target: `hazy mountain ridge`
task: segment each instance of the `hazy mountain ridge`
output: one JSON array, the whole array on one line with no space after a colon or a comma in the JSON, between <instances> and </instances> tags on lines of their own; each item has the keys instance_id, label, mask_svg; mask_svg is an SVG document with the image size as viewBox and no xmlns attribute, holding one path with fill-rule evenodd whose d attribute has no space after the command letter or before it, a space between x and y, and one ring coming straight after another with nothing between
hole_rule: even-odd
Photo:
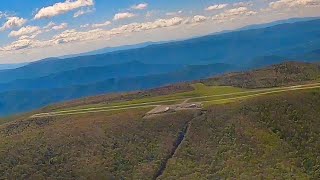
<instances>
[{"instance_id":1,"label":"hazy mountain ridge","mask_svg":"<svg viewBox=\"0 0 320 180\"><path fill-rule=\"evenodd\" d=\"M141 48L154 44L165 43L163 42L145 42L143 43L135 44L131 45L127 45L115 47L107 47L96 50L83 53L76 54L63 56L58 58L66 59L64 58L70 58L82 56L86 56L102 54L118 51L127 50L132 49Z\"/></svg>"},{"instance_id":2,"label":"hazy mountain ridge","mask_svg":"<svg viewBox=\"0 0 320 180\"><path fill-rule=\"evenodd\" d=\"M97 67L87 67L79 68L74 70L66 71L61 72L42 77L30 79L20 79L12 81L8 83L0 83L0 92L16 90L33 90L42 89L61 88L70 86L75 85L83 85L97 82L112 78L119 79L141 76L146 76L151 75L168 73L182 69L185 66L179 65L153 64L146 64L135 61L131 62Z\"/></svg>"},{"instance_id":3,"label":"hazy mountain ridge","mask_svg":"<svg viewBox=\"0 0 320 180\"><path fill-rule=\"evenodd\" d=\"M25 66L26 65L30 63L16 63L14 64L0 64L0 71L14 69Z\"/></svg>"},{"instance_id":4,"label":"hazy mountain ridge","mask_svg":"<svg viewBox=\"0 0 320 180\"><path fill-rule=\"evenodd\" d=\"M320 20L299 22L288 24L283 24L261 29L245 30L215 35L211 35L183 41L152 45L142 48L119 51L103 54L70 58L50 61L35 62L29 65L10 71L0 72L0 82L8 82L16 79L40 77L59 72L76 69L82 67L99 66L103 66L134 61L139 61L143 63L154 64L180 64L190 65L193 64L212 64L218 62L232 64L236 64L240 61L244 64L258 56L270 55L293 56L297 53L302 53L293 49L298 47L308 52L319 48L320 42L319 31L320 33ZM310 44L310 42L315 42L315 44Z\"/></svg>"}]
</instances>

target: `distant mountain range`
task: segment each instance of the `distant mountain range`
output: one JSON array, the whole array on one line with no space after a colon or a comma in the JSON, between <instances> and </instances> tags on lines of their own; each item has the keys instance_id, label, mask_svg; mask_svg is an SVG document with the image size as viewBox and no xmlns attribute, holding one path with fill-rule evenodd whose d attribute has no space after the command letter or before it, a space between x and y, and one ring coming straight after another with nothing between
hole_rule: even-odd
<instances>
[{"instance_id":1,"label":"distant mountain range","mask_svg":"<svg viewBox=\"0 0 320 180\"><path fill-rule=\"evenodd\" d=\"M146 42L142 43L130 45L127 45L115 47L107 47L100 49L83 53L69 55L58 57L62 59L67 58L77 57L82 56L86 56L102 54L118 51L133 49L141 48L149 46L149 45L165 43L163 42Z\"/></svg>"},{"instance_id":2,"label":"distant mountain range","mask_svg":"<svg viewBox=\"0 0 320 180\"><path fill-rule=\"evenodd\" d=\"M2 70L15 69L21 67L22 67L28 64L29 63L17 63L15 64L0 64L0 72Z\"/></svg>"},{"instance_id":3,"label":"distant mountain range","mask_svg":"<svg viewBox=\"0 0 320 180\"><path fill-rule=\"evenodd\" d=\"M183 41L152 45L142 48L119 51L104 54L76 57L64 59L54 59L35 62L23 67L17 69L0 72L0 82L8 82L17 79L32 78L44 76L54 73L71 70L83 67L98 66L103 66L128 62L133 61L137 61L149 64L181 64L183 65L225 63L230 64L247 64L255 58L259 56L264 56L277 55L287 57L292 57L318 49L320 46L320 39L319 35L320 27L320 20L307 21L294 23L283 24L261 29L246 30L202 37Z\"/></svg>"},{"instance_id":4,"label":"distant mountain range","mask_svg":"<svg viewBox=\"0 0 320 180\"><path fill-rule=\"evenodd\" d=\"M303 18L293 18L281 20L275 21L268 23L256 24L250 25L237 29L238 30L243 30L258 29L265 28L277 25L288 23L293 23L307 21L316 20L320 18L318 17L305 17Z\"/></svg>"},{"instance_id":5,"label":"distant mountain range","mask_svg":"<svg viewBox=\"0 0 320 180\"><path fill-rule=\"evenodd\" d=\"M312 62L320 60L320 20L311 20L298 22L281 24L269 27L237 31L206 36L182 41L170 42L159 44L150 43L137 45L111 52L100 54L66 58L49 58L28 64L22 67L0 71L0 115L5 115L32 110L50 104L82 97L114 92L121 92L148 89L179 82L190 81L209 77L232 71L239 71L258 68L291 60L297 61Z\"/></svg>"},{"instance_id":6,"label":"distant mountain range","mask_svg":"<svg viewBox=\"0 0 320 180\"><path fill-rule=\"evenodd\" d=\"M31 90L42 89L61 88L69 86L78 85L84 85L89 83L93 83L101 81L108 79L119 79L131 77L146 76L151 76L151 75L168 73L178 71L184 67L181 65L153 64L147 64L141 63L137 61L129 62L128 63L116 64L106 66L79 68L74 70L59 72L61 73L54 73L47 76L43 76L29 79L19 79L6 83L0 84L0 92L10 91L15 90Z\"/></svg>"}]
</instances>

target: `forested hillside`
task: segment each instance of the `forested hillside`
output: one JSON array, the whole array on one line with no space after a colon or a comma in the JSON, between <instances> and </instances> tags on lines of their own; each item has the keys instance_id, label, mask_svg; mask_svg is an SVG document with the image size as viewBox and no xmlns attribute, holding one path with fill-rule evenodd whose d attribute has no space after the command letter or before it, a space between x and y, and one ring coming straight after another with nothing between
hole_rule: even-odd
<instances>
[{"instance_id":1,"label":"forested hillside","mask_svg":"<svg viewBox=\"0 0 320 180\"><path fill-rule=\"evenodd\" d=\"M81 178L150 179L157 177L161 168L164 172L157 178L162 179L198 179L233 178L237 179L256 178L277 178L316 179L320 178L319 169L319 150L320 94L318 89L265 96L232 104L210 106L201 111L187 111L144 119L144 115L149 109L132 110L68 116L49 117L25 119L25 118L0 126L0 158L1 162L0 171L0 177L15 179L19 178L30 179L49 177L58 178L77 179ZM183 136L184 138L172 157L172 151ZM189 129L185 132L187 124Z\"/></svg>"},{"instance_id":2,"label":"forested hillside","mask_svg":"<svg viewBox=\"0 0 320 180\"><path fill-rule=\"evenodd\" d=\"M320 147L319 135L320 119L320 90L314 90L312 91L275 95L263 97L238 104L230 104L212 107L208 108L205 114L193 120L189 133L184 143L180 148L176 155L170 160L166 171L161 179L175 179L179 178L192 179L265 179L276 179L280 177L286 179L320 179L320 163L319 158L320 154L318 150Z\"/></svg>"},{"instance_id":3,"label":"forested hillside","mask_svg":"<svg viewBox=\"0 0 320 180\"><path fill-rule=\"evenodd\" d=\"M274 87L293 84L296 83L302 83L308 81L319 80L320 76L320 64L316 63L287 62L285 63L279 64L264 68L247 72L233 73L225 74L225 75L207 79L200 81L205 84L210 85L220 85L233 86L247 88L257 88Z\"/></svg>"}]
</instances>

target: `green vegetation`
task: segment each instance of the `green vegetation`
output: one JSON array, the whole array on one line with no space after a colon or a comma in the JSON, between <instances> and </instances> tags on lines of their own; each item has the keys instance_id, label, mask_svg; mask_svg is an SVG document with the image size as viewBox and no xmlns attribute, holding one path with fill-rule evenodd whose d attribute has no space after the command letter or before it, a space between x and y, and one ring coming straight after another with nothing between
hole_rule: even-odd
<instances>
[{"instance_id":1,"label":"green vegetation","mask_svg":"<svg viewBox=\"0 0 320 180\"><path fill-rule=\"evenodd\" d=\"M164 96L153 97L118 103L112 103L104 106L101 104L88 106L84 106L61 110L53 111L46 113L41 113L33 115L32 117L58 116L65 115L70 115L101 112L116 111L144 108L149 108L154 107L158 105L165 105L178 104L186 101L193 102L202 102L205 106L209 106L215 104L221 104L228 103L249 98L270 94L299 90L308 89L320 88L320 83L316 83L303 85L284 87L274 88L268 88L252 90L223 86L208 86L198 83L193 85L195 90L190 92L180 93Z\"/></svg>"},{"instance_id":2,"label":"green vegetation","mask_svg":"<svg viewBox=\"0 0 320 180\"><path fill-rule=\"evenodd\" d=\"M313 82L318 82L320 75L320 66L317 64L291 62L281 64L272 66L268 68L260 69L249 72L241 73L233 73L205 80L201 80L200 83L190 84L178 84L152 90L125 94L117 94L91 97L69 102L51 106L43 109L44 112L78 110L96 108L111 109L115 106L123 107L134 106L144 104L156 105L163 104L174 104L182 102L186 99L191 98L191 101L206 101L205 105L217 104L221 104L225 102L232 102L235 100L226 100L226 98L232 98L242 96L251 95L255 93L253 88L270 88L282 86L288 86ZM211 97L198 98L204 96L213 96ZM240 93L238 94L231 94L233 93Z\"/></svg>"},{"instance_id":3,"label":"green vegetation","mask_svg":"<svg viewBox=\"0 0 320 180\"><path fill-rule=\"evenodd\" d=\"M105 104L107 103L94 104L68 108L52 111L59 114L64 113L73 113L79 111L83 112L90 111L96 111L100 110L105 111L115 109L120 109L140 107L158 105L165 104L167 105L180 103L187 99L191 98L190 99L198 97L214 95L218 96L227 93L238 93L246 91L245 89L230 87L223 87L218 86L210 87L200 83L197 83L191 86L195 89L192 91L180 93L175 93L170 95L142 98L134 100L122 102L111 103Z\"/></svg>"},{"instance_id":4,"label":"green vegetation","mask_svg":"<svg viewBox=\"0 0 320 180\"><path fill-rule=\"evenodd\" d=\"M231 86L245 88L267 88L274 87L285 86L293 84L299 84L304 83L308 81L314 81L319 80L320 76L320 65L318 64L305 63L295 62L290 62L276 65L270 67L242 73L232 73L221 76L200 81L209 86L215 85L224 86Z\"/></svg>"},{"instance_id":5,"label":"green vegetation","mask_svg":"<svg viewBox=\"0 0 320 180\"><path fill-rule=\"evenodd\" d=\"M320 155L320 142L319 138L320 132L320 90L309 90L304 92L294 92L286 94L266 96L253 99L253 100L226 106L216 106L208 108L207 113L192 121L191 129L188 135L177 154L171 159L162 179L279 179L320 179L320 163L319 159Z\"/></svg>"},{"instance_id":6,"label":"green vegetation","mask_svg":"<svg viewBox=\"0 0 320 180\"><path fill-rule=\"evenodd\" d=\"M239 88L228 86L208 86L204 84L200 83L197 83L192 86L195 88L194 94L203 95L216 95L232 93L242 92L246 90L245 89Z\"/></svg>"},{"instance_id":7,"label":"green vegetation","mask_svg":"<svg viewBox=\"0 0 320 180\"><path fill-rule=\"evenodd\" d=\"M186 122L193 118L193 112L183 112L166 116L147 119L142 119L146 110L137 110L133 111L104 113L97 113L93 115L78 115L67 117L59 117L37 118L21 121L6 125L0 128L0 157L1 161L0 170L0 179L51 179L85 179L90 178L103 179L113 177L117 179L127 178L128 179L151 179L171 149L178 135L180 130L184 128Z\"/></svg>"},{"instance_id":8,"label":"green vegetation","mask_svg":"<svg viewBox=\"0 0 320 180\"><path fill-rule=\"evenodd\" d=\"M92 107L103 106L111 104L111 103L116 105L127 104L129 100L130 101L155 97L161 96L161 97L173 94L176 94L193 91L194 89L191 85L184 83L182 84L176 84L149 90L147 91L141 91L129 93L117 94L110 94L98 96L89 97L80 99L78 100L66 102L54 105L49 106L45 108L43 108L43 111L52 111L59 110L72 109L75 107L84 107L84 108L88 107Z\"/></svg>"},{"instance_id":9,"label":"green vegetation","mask_svg":"<svg viewBox=\"0 0 320 180\"><path fill-rule=\"evenodd\" d=\"M224 105L209 106L203 114L185 111L146 119L142 118L149 109L139 109L67 116L47 117L20 120L0 126L0 178L23 179L59 178L76 179L83 178L152 179L169 156L176 141L187 122L191 121L189 130L184 140L172 158L170 158L163 175L158 179L209 179L222 178L249 179L253 178L268 179L273 179L281 177L285 179L319 179L319 172L320 142L318 138L320 134L320 90L313 89L287 92L286 93L261 96L245 101Z\"/></svg>"},{"instance_id":10,"label":"green vegetation","mask_svg":"<svg viewBox=\"0 0 320 180\"><path fill-rule=\"evenodd\" d=\"M257 71L255 75L263 76L251 81L244 80L242 74L238 77L248 83L240 84L234 83L238 87L224 86L217 86L216 81L209 80L184 86L178 91L160 91L96 97L49 107L34 113L57 112L58 116L29 118L32 113L0 120L0 169L0 179L153 179L160 173L159 179L320 179L320 83L310 82L315 80L316 74L310 73L304 81L300 82L303 78L294 83L293 77L302 77L302 72L315 72L313 66L309 65L301 72L299 67L295 76L291 66L283 73L278 73L279 77L284 77L288 80L279 83L286 86L273 88L273 75L269 76L270 69ZM145 118L144 116L154 105L180 103L186 101L193 102L204 102L204 110L184 111ZM261 87L258 89L248 89L253 87ZM245 76L249 79L253 76Z\"/></svg>"}]
</instances>

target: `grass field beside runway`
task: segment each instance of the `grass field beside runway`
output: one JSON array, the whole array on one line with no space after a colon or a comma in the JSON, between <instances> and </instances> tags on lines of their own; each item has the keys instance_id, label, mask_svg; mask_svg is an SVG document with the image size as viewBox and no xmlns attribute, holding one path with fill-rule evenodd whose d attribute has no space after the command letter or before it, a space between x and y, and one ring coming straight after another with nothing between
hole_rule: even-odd
<instances>
[{"instance_id":1,"label":"grass field beside runway","mask_svg":"<svg viewBox=\"0 0 320 180\"><path fill-rule=\"evenodd\" d=\"M222 104L240 100L269 94L300 90L320 88L320 83L282 87L262 89L251 90L232 87L224 86L207 86L203 84L198 83L193 85L195 90L190 92L180 93L164 96L160 96L156 97L146 98L118 103L103 104L99 104L87 106L83 106L51 112L42 113L33 115L32 117L54 116L69 115L88 113L102 112L131 109L146 108L156 107L158 105L168 105L177 104L181 103L185 101L192 102L202 102L206 106L217 104Z\"/></svg>"},{"instance_id":2,"label":"grass field beside runway","mask_svg":"<svg viewBox=\"0 0 320 180\"><path fill-rule=\"evenodd\" d=\"M165 104L169 103L168 105L177 103L182 102L186 99L198 97L201 97L209 95L220 95L228 93L232 93L245 92L250 90L226 86L207 86L203 84L199 83L196 84L192 85L193 86L195 90L189 92L179 93L169 95L152 97L137 99L130 101L121 102L115 103L110 103L106 102L106 103L93 104L81 106L74 107L63 109L63 111L85 109L95 108L108 107L113 107L117 106L122 107L135 105L139 104L151 104L158 103L162 104L165 103Z\"/></svg>"}]
</instances>

